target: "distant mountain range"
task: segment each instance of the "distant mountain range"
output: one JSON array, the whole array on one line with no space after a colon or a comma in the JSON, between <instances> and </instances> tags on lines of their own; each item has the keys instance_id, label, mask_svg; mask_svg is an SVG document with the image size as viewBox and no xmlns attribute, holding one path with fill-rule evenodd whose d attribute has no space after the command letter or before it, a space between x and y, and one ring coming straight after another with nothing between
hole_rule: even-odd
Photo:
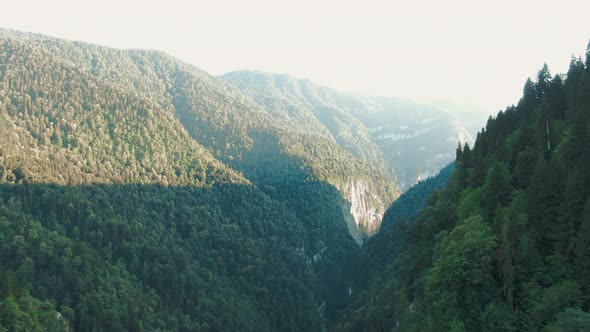
<instances>
[{"instance_id":1,"label":"distant mountain range","mask_svg":"<svg viewBox=\"0 0 590 332\"><path fill-rule=\"evenodd\" d=\"M331 89L317 85L307 80L299 80L287 75L280 75L249 71L227 73L221 77L255 100L259 106L273 116L297 124L303 124L314 131L330 134L337 143L353 155L376 168L388 172L396 177L401 190L405 190L418 181L432 176L452 160L458 142L464 143L472 142L471 133L464 127L460 118L452 113L433 106L425 105L402 99L363 96L341 93Z\"/></svg>"},{"instance_id":2,"label":"distant mountain range","mask_svg":"<svg viewBox=\"0 0 590 332\"><path fill-rule=\"evenodd\" d=\"M462 125L473 138L473 144L477 133L484 128L489 117L494 115L497 111L489 108L486 108L468 103L464 103L447 100L436 100L429 103L428 104L436 108L446 111L455 115L460 121Z\"/></svg>"}]
</instances>

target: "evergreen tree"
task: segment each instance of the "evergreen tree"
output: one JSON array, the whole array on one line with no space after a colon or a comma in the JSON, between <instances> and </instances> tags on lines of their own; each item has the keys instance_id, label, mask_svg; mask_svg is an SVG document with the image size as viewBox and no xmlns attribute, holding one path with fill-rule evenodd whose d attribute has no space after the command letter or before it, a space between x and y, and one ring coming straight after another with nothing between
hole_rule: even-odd
<instances>
[{"instance_id":1,"label":"evergreen tree","mask_svg":"<svg viewBox=\"0 0 590 332\"><path fill-rule=\"evenodd\" d=\"M584 331L588 325L590 290L590 174L587 169L590 161L590 83L587 64L573 57L567 76L555 75L553 79L546 64L538 73L536 82L527 80L520 102L488 120L485 129L479 132L473 150L457 149L457 164L455 173L447 187L419 213L416 219L399 230L407 241L390 256L390 266L377 275L343 321L358 327L370 317L372 321L383 319L395 323L393 331ZM384 288L390 289L392 305L369 301ZM380 234L366 245L374 255L384 246Z\"/></svg>"},{"instance_id":2,"label":"evergreen tree","mask_svg":"<svg viewBox=\"0 0 590 332\"><path fill-rule=\"evenodd\" d=\"M491 230L483 221L482 216L474 216L464 221L451 232L442 242L440 255L434 263L425 280L425 296L432 320L430 324L431 328L436 329L443 326L452 327L447 325L450 322L461 322L468 330L481 329L481 322L474 318L480 317L485 309L486 304L496 298L496 294L492 272L493 267L492 254L496 246Z\"/></svg>"}]
</instances>

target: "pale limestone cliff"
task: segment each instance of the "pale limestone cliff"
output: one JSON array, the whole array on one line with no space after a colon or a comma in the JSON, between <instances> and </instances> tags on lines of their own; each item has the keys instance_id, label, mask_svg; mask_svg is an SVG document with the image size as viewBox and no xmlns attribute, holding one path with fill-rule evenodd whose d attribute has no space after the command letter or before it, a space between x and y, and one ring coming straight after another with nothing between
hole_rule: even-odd
<instances>
[{"instance_id":1,"label":"pale limestone cliff","mask_svg":"<svg viewBox=\"0 0 590 332\"><path fill-rule=\"evenodd\" d=\"M365 180L351 180L348 185L348 199L351 205L350 208L350 214L353 218L357 229L360 230L360 233L366 236L370 236L378 230L382 220L384 211L384 205L381 199L377 196L375 194ZM355 239L356 232L351 232L351 234ZM350 230L352 225L348 225Z\"/></svg>"}]
</instances>

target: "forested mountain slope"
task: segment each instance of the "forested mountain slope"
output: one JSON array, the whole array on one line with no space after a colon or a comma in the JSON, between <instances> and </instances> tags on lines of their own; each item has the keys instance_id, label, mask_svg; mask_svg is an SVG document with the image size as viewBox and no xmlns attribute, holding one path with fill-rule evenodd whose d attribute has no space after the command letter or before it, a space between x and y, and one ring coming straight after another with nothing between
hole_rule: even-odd
<instances>
[{"instance_id":1,"label":"forested mountain slope","mask_svg":"<svg viewBox=\"0 0 590 332\"><path fill-rule=\"evenodd\" d=\"M362 122L337 106L330 98L326 98L325 93L321 88L306 80L297 80L287 75L279 75L248 71L226 73L222 78L254 99L266 112L278 119L282 119L293 126L319 134L325 139L334 141L351 153L378 169L387 171L388 167L380 150L371 140L369 131Z\"/></svg>"},{"instance_id":2,"label":"forested mountain slope","mask_svg":"<svg viewBox=\"0 0 590 332\"><path fill-rule=\"evenodd\" d=\"M83 331L152 330L215 331L226 330L275 331L320 330L347 302L348 258L360 250L349 232L360 241L378 227L379 215L399 192L389 176L332 142L274 119L247 96L199 70L156 51L118 50L0 29L0 279L0 326L10 330L64 330L68 327Z\"/></svg>"},{"instance_id":3,"label":"forested mountain slope","mask_svg":"<svg viewBox=\"0 0 590 332\"><path fill-rule=\"evenodd\" d=\"M315 84L307 80L298 80L286 75L279 75L248 71L227 73L221 77L254 99L260 106L275 118L285 119L294 126L304 124L308 129L326 136L354 155L377 168L385 170L396 177L403 191L420 180L436 174L439 170L451 161L457 141L468 142L471 138L456 116L431 106L422 105L400 99L351 95L338 92Z\"/></svg>"},{"instance_id":4,"label":"forested mountain slope","mask_svg":"<svg viewBox=\"0 0 590 332\"><path fill-rule=\"evenodd\" d=\"M245 183L245 179L217 160L203 147L191 138L180 122L151 100L99 79L61 58L52 57L43 50L14 38L5 38L0 35L0 97L2 101L0 126L2 179L18 182L25 178L32 182L47 182L64 184L117 183L157 183L177 185L206 185L210 174L217 181Z\"/></svg>"},{"instance_id":5,"label":"forested mountain slope","mask_svg":"<svg viewBox=\"0 0 590 332\"><path fill-rule=\"evenodd\" d=\"M377 230L385 208L400 194L394 180L384 171L372 166L362 159L348 152L327 136L301 125L293 126L294 122L271 116L247 95L200 70L160 52L155 51L110 49L93 45L50 38L38 35L4 31L4 35L14 41L18 41L71 65L88 75L151 102L167 112L180 123L194 140L209 150L218 159L242 173L247 178L263 187L269 179L292 177L291 173L302 168L310 177L334 185L351 206L343 206L346 215L352 212L353 221L348 222L351 233L359 240Z\"/></svg>"},{"instance_id":6,"label":"forested mountain slope","mask_svg":"<svg viewBox=\"0 0 590 332\"><path fill-rule=\"evenodd\" d=\"M436 175L419 182L402 194L388 209L385 214L380 228L380 232L384 231L390 228L393 223L402 220L411 221L415 219L423 208L427 205L428 200L432 194L445 188L452 176L455 168L454 163L450 163L438 172Z\"/></svg>"},{"instance_id":7,"label":"forested mountain slope","mask_svg":"<svg viewBox=\"0 0 590 332\"><path fill-rule=\"evenodd\" d=\"M382 244L366 244L381 256L368 259L386 260L389 268L368 278L368 286L360 294L338 326L337 330L366 331L585 331L590 329L590 181L590 44L585 59L573 58L567 75L551 75L546 65L539 72L536 81L528 80L524 87L523 96L518 103L497 114L478 135L474 146L465 145L457 149L453 178L444 191L430 198L428 206L412 222L394 221L385 239L380 236L372 239Z\"/></svg>"}]
</instances>

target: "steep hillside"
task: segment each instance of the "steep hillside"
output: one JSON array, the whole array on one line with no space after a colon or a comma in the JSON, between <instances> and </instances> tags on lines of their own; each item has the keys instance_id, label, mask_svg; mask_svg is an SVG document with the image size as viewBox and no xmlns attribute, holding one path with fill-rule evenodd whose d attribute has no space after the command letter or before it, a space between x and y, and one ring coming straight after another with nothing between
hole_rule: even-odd
<instances>
[{"instance_id":1,"label":"steep hillside","mask_svg":"<svg viewBox=\"0 0 590 332\"><path fill-rule=\"evenodd\" d=\"M387 230L395 222L402 220L410 221L415 219L423 208L427 205L427 201L433 193L443 190L451 178L455 168L453 162L441 169L435 176L420 181L405 192L389 207L384 216L382 224L380 228L380 232Z\"/></svg>"},{"instance_id":2,"label":"steep hillside","mask_svg":"<svg viewBox=\"0 0 590 332\"><path fill-rule=\"evenodd\" d=\"M452 160L456 142L467 142L472 139L457 117L452 114L430 106L422 105L399 99L350 95L341 93L314 84L307 80L298 80L286 75L276 75L257 72L244 71L228 73L223 78L245 93L253 97L262 108L275 117L285 119L293 125L304 124L310 130L325 135L351 153L377 168L385 170L397 178L401 189L405 190L420 180L433 175Z\"/></svg>"},{"instance_id":3,"label":"steep hillside","mask_svg":"<svg viewBox=\"0 0 590 332\"><path fill-rule=\"evenodd\" d=\"M363 250L350 257L350 269L353 273L352 278L348 279L348 301L352 301L353 305L347 310L358 309L360 301L373 301L377 293L381 291L381 287L384 280L388 281L395 276L392 267L403 245L412 245L398 240L397 235L404 230L407 224L414 222L422 209L435 199L440 192L444 190L447 184L452 177L454 169L454 162L444 168L435 176L421 181L402 194L399 199L394 202L386 212L380 230L363 246ZM375 317L376 313L370 313L374 316L367 316L366 321L364 316L367 312L363 307L357 316L362 318L356 323L367 324L367 329L374 328L383 321L385 317ZM366 322L373 319L380 320L374 324ZM389 301L391 298L383 297L378 301ZM387 323L382 326L382 330L388 330ZM338 314L351 314L344 310ZM358 325L354 328L362 330ZM391 310L388 306L385 310Z\"/></svg>"},{"instance_id":4,"label":"steep hillside","mask_svg":"<svg viewBox=\"0 0 590 332\"><path fill-rule=\"evenodd\" d=\"M86 74L153 103L179 121L192 138L210 151L218 159L242 173L248 179L264 190L266 182L275 178L288 178L301 169L311 178L335 186L348 203L342 205L344 214L349 220L349 229L358 242L378 229L385 207L399 195L395 181L383 170L371 165L368 161L349 152L318 131L307 130L305 126L293 126L293 122L269 114L248 96L200 70L159 52L151 51L110 49L82 43L71 42L35 35L3 31L4 35L72 65Z\"/></svg>"},{"instance_id":5,"label":"steep hillside","mask_svg":"<svg viewBox=\"0 0 590 332\"><path fill-rule=\"evenodd\" d=\"M276 331L320 330L346 302L347 260L360 249L348 232L364 240L350 212L358 210L357 221L367 234L377 227L366 220L396 198L395 186L389 179L338 146L275 121L246 96L201 71L158 52L116 50L33 35L0 30L0 277L3 281L0 290L0 329L19 330L23 326L40 326L52 330L91 330Z\"/></svg>"},{"instance_id":6,"label":"steep hillside","mask_svg":"<svg viewBox=\"0 0 590 332\"><path fill-rule=\"evenodd\" d=\"M176 185L210 185L212 178L216 182L247 183L245 179L216 159L203 147L192 139L180 122L151 100L99 79L61 58L52 57L41 49L16 39L0 35L0 118L0 138L2 179L20 182L24 178L32 182L47 182L63 184L122 183L156 183Z\"/></svg>"},{"instance_id":7,"label":"steep hillside","mask_svg":"<svg viewBox=\"0 0 590 332\"><path fill-rule=\"evenodd\" d=\"M372 239L381 243L367 243L374 256L366 255L368 262L381 260L386 269L368 277L368 286L360 293L336 330L453 331L584 331L590 330L590 279L590 173L588 169L590 150L590 44L584 62L580 59L573 58L567 75L551 75L546 65L540 70L535 82L529 79L524 86L523 96L517 104L489 119L485 128L478 134L474 147L462 146L456 152L456 166L452 180L443 192L430 198L429 203L413 222L394 222L386 233L388 238L377 237Z\"/></svg>"},{"instance_id":8,"label":"steep hillside","mask_svg":"<svg viewBox=\"0 0 590 332\"><path fill-rule=\"evenodd\" d=\"M384 170L388 169L382 154L377 147L371 140L370 133L360 120L340 108L329 100L325 100L322 94L321 88L306 80L297 80L287 75L278 75L259 72L244 71L225 74L222 78L254 99L262 109L275 118L288 124L319 135L323 138L337 143L349 152L378 169Z\"/></svg>"}]
</instances>

